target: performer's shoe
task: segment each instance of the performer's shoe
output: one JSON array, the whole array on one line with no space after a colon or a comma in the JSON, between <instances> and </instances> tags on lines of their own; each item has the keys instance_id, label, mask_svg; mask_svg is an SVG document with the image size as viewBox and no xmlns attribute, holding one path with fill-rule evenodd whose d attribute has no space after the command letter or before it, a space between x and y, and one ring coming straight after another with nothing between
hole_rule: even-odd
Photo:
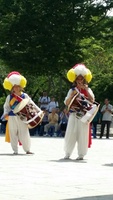
<instances>
[{"instance_id":1,"label":"performer's shoe","mask_svg":"<svg viewBox=\"0 0 113 200\"><path fill-rule=\"evenodd\" d=\"M70 155L68 154L66 154L64 158L65 160L70 158Z\"/></svg>"},{"instance_id":2,"label":"performer's shoe","mask_svg":"<svg viewBox=\"0 0 113 200\"><path fill-rule=\"evenodd\" d=\"M18 155L18 153L16 152L14 152L13 155Z\"/></svg>"},{"instance_id":3,"label":"performer's shoe","mask_svg":"<svg viewBox=\"0 0 113 200\"><path fill-rule=\"evenodd\" d=\"M76 160L83 160L83 157L77 157Z\"/></svg>"},{"instance_id":4,"label":"performer's shoe","mask_svg":"<svg viewBox=\"0 0 113 200\"><path fill-rule=\"evenodd\" d=\"M26 154L35 154L29 151L27 151Z\"/></svg>"}]
</instances>

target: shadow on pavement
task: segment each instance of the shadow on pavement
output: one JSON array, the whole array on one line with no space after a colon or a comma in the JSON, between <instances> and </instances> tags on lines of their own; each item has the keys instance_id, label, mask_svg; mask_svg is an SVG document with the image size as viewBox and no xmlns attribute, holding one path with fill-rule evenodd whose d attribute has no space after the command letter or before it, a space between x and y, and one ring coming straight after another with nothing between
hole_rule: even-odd
<instances>
[{"instance_id":1,"label":"shadow on pavement","mask_svg":"<svg viewBox=\"0 0 113 200\"><path fill-rule=\"evenodd\" d=\"M4 154L0 154L0 156L27 156L27 154L19 154L15 155L15 154L3 153Z\"/></svg>"},{"instance_id":2,"label":"shadow on pavement","mask_svg":"<svg viewBox=\"0 0 113 200\"><path fill-rule=\"evenodd\" d=\"M61 200L113 200L113 193L112 195L108 195L96 196L83 197L79 198L75 198L63 199Z\"/></svg>"},{"instance_id":3,"label":"shadow on pavement","mask_svg":"<svg viewBox=\"0 0 113 200\"><path fill-rule=\"evenodd\" d=\"M110 164L104 164L103 166L113 167L113 163L108 163Z\"/></svg>"},{"instance_id":4,"label":"shadow on pavement","mask_svg":"<svg viewBox=\"0 0 113 200\"><path fill-rule=\"evenodd\" d=\"M71 159L67 159L61 158L63 159L55 160L50 160L50 162L60 162L58 163L66 162L70 162L83 163L87 163L86 160L81 160Z\"/></svg>"}]
</instances>

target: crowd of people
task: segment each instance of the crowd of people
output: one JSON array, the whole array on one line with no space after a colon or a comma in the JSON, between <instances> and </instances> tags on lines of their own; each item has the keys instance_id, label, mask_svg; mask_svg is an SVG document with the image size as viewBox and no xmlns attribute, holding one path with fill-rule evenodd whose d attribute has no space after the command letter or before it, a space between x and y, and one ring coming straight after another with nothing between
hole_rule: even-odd
<instances>
[{"instance_id":1,"label":"crowd of people","mask_svg":"<svg viewBox=\"0 0 113 200\"><path fill-rule=\"evenodd\" d=\"M64 108L62 109L59 108L59 102L57 101L56 100L54 96L50 97L48 95L46 91L43 91L42 96L40 96L38 101L38 105L43 112L44 112L44 116L42 120L41 119L41 123L37 125L37 126L30 130L30 134L33 135L37 135L47 137L63 137L65 136L65 132L67 125L69 113L67 108L64 105Z\"/></svg>"}]
</instances>

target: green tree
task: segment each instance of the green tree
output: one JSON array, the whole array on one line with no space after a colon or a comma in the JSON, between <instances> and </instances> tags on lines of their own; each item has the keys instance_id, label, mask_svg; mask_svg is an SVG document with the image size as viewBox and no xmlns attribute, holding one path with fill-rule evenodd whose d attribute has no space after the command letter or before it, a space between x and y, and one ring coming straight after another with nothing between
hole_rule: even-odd
<instances>
[{"instance_id":1,"label":"green tree","mask_svg":"<svg viewBox=\"0 0 113 200\"><path fill-rule=\"evenodd\" d=\"M112 94L113 86L113 53L112 40L113 36L112 32L109 32L110 37L108 37L108 33L104 32L102 32L103 37L99 40L97 40L94 38L85 39L81 41L81 46L84 56L84 63L91 69L93 76L93 78L91 84L93 90L96 96L96 98L99 102L103 102L103 99L108 98L110 99L113 104L113 96L110 94ZM106 37L107 38L109 39L106 40ZM104 37L105 39L103 39Z\"/></svg>"},{"instance_id":2,"label":"green tree","mask_svg":"<svg viewBox=\"0 0 113 200\"><path fill-rule=\"evenodd\" d=\"M53 73L53 74L68 68L74 64L83 60L82 51L79 44L81 39L91 36L99 37L100 25L106 17L106 14L109 9L113 7L113 3L109 0L104 1L101 3L96 3L96 1L79 0L75 1L71 0L66 1L66 0L25 0L26 1L18 0L9 0L11 1L4 0L0 0L0 11L1 15L0 20L0 54L2 59L10 66L14 69L15 67L22 70L26 67L26 71L39 75ZM100 28L105 29L106 23L105 26Z\"/></svg>"}]
</instances>

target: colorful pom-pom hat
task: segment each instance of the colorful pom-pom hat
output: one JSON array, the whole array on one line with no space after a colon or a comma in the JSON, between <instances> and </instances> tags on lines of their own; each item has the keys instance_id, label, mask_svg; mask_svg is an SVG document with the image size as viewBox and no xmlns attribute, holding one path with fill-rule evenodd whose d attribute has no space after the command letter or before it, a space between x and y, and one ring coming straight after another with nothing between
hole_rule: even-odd
<instances>
[{"instance_id":1,"label":"colorful pom-pom hat","mask_svg":"<svg viewBox=\"0 0 113 200\"><path fill-rule=\"evenodd\" d=\"M25 88L27 83L27 81L25 77L20 74L20 73L16 71L12 71L12 72L8 74L6 78L4 79L3 86L5 89L11 91L14 85L18 85L22 87L23 88Z\"/></svg>"},{"instance_id":2,"label":"colorful pom-pom hat","mask_svg":"<svg viewBox=\"0 0 113 200\"><path fill-rule=\"evenodd\" d=\"M74 82L79 75L82 75L86 81L87 82L89 83L90 82L92 78L92 74L90 70L83 64L75 64L77 65L73 66L74 67L70 69L67 73L67 77L70 82Z\"/></svg>"}]
</instances>

